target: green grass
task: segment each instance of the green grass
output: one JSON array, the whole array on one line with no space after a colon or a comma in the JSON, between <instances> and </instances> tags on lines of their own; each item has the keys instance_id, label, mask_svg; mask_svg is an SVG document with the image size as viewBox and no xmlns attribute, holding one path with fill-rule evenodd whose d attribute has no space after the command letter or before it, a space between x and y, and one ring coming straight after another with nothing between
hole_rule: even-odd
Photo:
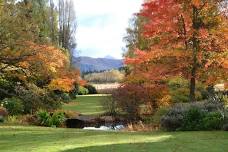
<instances>
[{"instance_id":1,"label":"green grass","mask_svg":"<svg viewBox=\"0 0 228 152\"><path fill-rule=\"evenodd\" d=\"M172 133L168 132L129 133L125 132L106 132L90 131L86 131L75 129L58 129L50 128L28 127L20 127L0 126L0 152L227 152L228 148L228 132L176 132Z\"/></svg>"},{"instance_id":2,"label":"green grass","mask_svg":"<svg viewBox=\"0 0 228 152\"><path fill-rule=\"evenodd\" d=\"M68 104L65 104L63 107L64 110L69 110L76 111L82 114L89 115L100 114L104 112L101 105L101 101L107 96L78 96L76 100Z\"/></svg>"}]
</instances>

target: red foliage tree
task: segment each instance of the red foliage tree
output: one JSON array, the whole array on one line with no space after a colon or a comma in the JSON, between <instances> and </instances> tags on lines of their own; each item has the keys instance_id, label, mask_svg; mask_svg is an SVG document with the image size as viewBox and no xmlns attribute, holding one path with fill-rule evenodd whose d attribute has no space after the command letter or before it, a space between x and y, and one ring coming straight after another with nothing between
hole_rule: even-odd
<instances>
[{"instance_id":1,"label":"red foliage tree","mask_svg":"<svg viewBox=\"0 0 228 152\"><path fill-rule=\"evenodd\" d=\"M228 34L227 3L223 0L209 0L211 1L203 0L153 0L143 4L143 8L139 14L140 16L144 17L146 21L144 27L144 37L152 42L151 48L145 52L138 50L135 51L135 58L126 58L126 64L130 65L132 71L130 75L128 75L127 81L139 81L148 83L155 86L162 86L167 78L174 76L181 76L190 79L190 101L195 101L195 96L196 80L213 84L218 79L227 81L228 71L227 60L228 62Z\"/></svg>"}]
</instances>

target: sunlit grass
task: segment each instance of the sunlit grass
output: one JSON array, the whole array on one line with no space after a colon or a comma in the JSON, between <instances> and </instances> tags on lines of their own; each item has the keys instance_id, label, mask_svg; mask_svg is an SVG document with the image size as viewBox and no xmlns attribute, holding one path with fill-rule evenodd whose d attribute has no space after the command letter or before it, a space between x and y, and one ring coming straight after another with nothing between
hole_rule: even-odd
<instances>
[{"instance_id":1,"label":"sunlit grass","mask_svg":"<svg viewBox=\"0 0 228 152\"><path fill-rule=\"evenodd\" d=\"M106 98L106 96L78 96L76 100L69 103L70 104L65 104L63 107L64 110L69 110L76 111L82 114L88 115L101 114L104 112L101 103L101 101L105 99L103 98Z\"/></svg>"},{"instance_id":2,"label":"sunlit grass","mask_svg":"<svg viewBox=\"0 0 228 152\"><path fill-rule=\"evenodd\" d=\"M166 132L149 132L145 133L127 132L110 132L88 131L81 130L75 129L57 129L51 128L29 127L18 127L0 126L0 151L5 152L74 152L171 152L175 151L180 152L226 152L228 148L228 132L176 132L172 133Z\"/></svg>"}]
</instances>

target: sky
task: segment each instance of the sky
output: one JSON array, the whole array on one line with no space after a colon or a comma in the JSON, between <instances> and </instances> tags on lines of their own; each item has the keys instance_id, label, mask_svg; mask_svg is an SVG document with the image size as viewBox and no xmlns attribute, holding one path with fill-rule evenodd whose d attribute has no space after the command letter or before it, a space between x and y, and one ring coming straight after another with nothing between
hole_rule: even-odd
<instances>
[{"instance_id":1,"label":"sky","mask_svg":"<svg viewBox=\"0 0 228 152\"><path fill-rule=\"evenodd\" d=\"M115 58L122 58L123 48L125 45L122 38L126 35L126 29L129 25L129 21L133 14L138 12L140 10L141 6L143 0L74 0L76 10L77 22L78 27L76 32L77 46L77 55L81 56L100 57L111 56Z\"/></svg>"}]
</instances>

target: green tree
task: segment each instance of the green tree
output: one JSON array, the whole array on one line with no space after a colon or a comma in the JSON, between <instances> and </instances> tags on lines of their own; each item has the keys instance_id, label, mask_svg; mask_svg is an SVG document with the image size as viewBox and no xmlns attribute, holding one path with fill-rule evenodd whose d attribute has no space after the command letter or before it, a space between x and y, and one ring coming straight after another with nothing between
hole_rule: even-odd
<instances>
[{"instance_id":1,"label":"green tree","mask_svg":"<svg viewBox=\"0 0 228 152\"><path fill-rule=\"evenodd\" d=\"M146 20L145 19L145 18L138 16L133 16L129 23L130 24L126 31L127 31L127 33L125 37L124 36L124 40L126 44L126 51L124 55L124 56L129 57L130 57L134 56L134 52L136 48L140 48L138 49L146 51L147 50L148 50L151 45L151 40L147 39L143 36L143 26Z\"/></svg>"}]
</instances>

